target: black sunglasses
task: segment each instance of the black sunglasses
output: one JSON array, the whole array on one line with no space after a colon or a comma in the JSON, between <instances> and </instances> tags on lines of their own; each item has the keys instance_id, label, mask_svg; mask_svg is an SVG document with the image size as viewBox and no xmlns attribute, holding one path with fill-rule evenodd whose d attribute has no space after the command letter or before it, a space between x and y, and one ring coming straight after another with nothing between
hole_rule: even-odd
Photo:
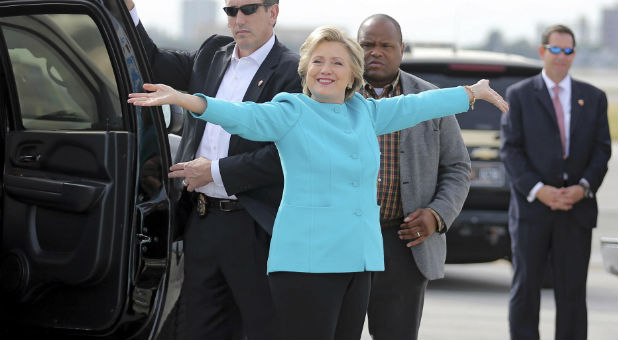
<instances>
[{"instance_id":1,"label":"black sunglasses","mask_svg":"<svg viewBox=\"0 0 618 340\"><path fill-rule=\"evenodd\" d=\"M263 3L259 4L255 3L257 4L249 4L238 7L234 6L224 7L223 9L226 14L230 17L234 17L237 16L239 10L245 15L250 15L255 13L260 6L262 6L267 7L273 5L271 4L265 4Z\"/></svg>"},{"instance_id":2,"label":"black sunglasses","mask_svg":"<svg viewBox=\"0 0 618 340\"><path fill-rule=\"evenodd\" d=\"M574 52L574 48L562 48L550 45L545 45L543 46L553 54L560 54L563 50L565 55L570 55Z\"/></svg>"}]
</instances>

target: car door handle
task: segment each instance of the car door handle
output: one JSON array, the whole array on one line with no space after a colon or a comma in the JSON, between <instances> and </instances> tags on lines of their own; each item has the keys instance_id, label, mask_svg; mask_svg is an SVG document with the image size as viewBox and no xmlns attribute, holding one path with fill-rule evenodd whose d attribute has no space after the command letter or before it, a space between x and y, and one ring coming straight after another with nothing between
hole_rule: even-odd
<instances>
[{"instance_id":1,"label":"car door handle","mask_svg":"<svg viewBox=\"0 0 618 340\"><path fill-rule=\"evenodd\" d=\"M39 162L41 157L40 153L36 155L20 155L18 158L19 161L24 163L28 163Z\"/></svg>"},{"instance_id":2,"label":"car door handle","mask_svg":"<svg viewBox=\"0 0 618 340\"><path fill-rule=\"evenodd\" d=\"M44 178L24 176L20 174L4 174L3 179L4 188L8 194L22 202L63 211L83 213L87 211L97 203L103 195L105 190L105 183L88 182L82 181L59 180Z\"/></svg>"}]
</instances>

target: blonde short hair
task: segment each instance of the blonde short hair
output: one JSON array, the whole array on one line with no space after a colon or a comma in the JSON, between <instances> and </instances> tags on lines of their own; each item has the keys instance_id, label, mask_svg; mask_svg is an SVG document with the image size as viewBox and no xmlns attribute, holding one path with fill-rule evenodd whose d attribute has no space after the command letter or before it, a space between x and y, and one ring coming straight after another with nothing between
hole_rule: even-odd
<instances>
[{"instance_id":1,"label":"blonde short hair","mask_svg":"<svg viewBox=\"0 0 618 340\"><path fill-rule=\"evenodd\" d=\"M304 42L300 49L300 59L298 68L298 72L303 86L303 93L311 97L311 93L306 85L306 79L309 62L311 56L318 45L323 42L338 42L344 45L349 52L352 73L354 80L351 88L346 88L344 100L348 100L360 89L363 84L364 62L364 54L363 50L356 40L351 39L343 30L333 26L326 25L315 29Z\"/></svg>"}]
</instances>

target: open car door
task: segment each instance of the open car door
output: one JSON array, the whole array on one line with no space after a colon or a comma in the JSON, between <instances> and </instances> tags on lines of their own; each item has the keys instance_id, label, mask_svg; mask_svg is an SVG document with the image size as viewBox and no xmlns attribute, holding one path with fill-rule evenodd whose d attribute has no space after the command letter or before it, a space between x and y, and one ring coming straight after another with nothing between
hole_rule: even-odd
<instances>
[{"instance_id":1,"label":"open car door","mask_svg":"<svg viewBox=\"0 0 618 340\"><path fill-rule=\"evenodd\" d=\"M122 0L74 0L32 1L0 0L0 97L2 160L0 283L2 290L0 338L4 335L44 334L62 336L66 334L150 338L154 337L161 320L167 287L171 241L171 207L168 195L169 180L166 175L170 160L165 124L160 108L136 108L126 103L128 93L139 91L149 72L130 18Z\"/></svg>"}]
</instances>

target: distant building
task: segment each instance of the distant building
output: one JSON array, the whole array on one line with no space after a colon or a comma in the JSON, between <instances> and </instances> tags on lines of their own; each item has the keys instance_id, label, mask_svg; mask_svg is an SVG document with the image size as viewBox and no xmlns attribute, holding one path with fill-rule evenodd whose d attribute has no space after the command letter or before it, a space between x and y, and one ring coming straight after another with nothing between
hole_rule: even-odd
<instances>
[{"instance_id":1,"label":"distant building","mask_svg":"<svg viewBox=\"0 0 618 340\"><path fill-rule=\"evenodd\" d=\"M219 12L223 13L222 9L223 5L223 1L217 0L183 0L181 14L182 27L181 36L186 39L191 41L196 40L201 40L206 37L201 33L208 31L207 27L214 26Z\"/></svg>"},{"instance_id":2,"label":"distant building","mask_svg":"<svg viewBox=\"0 0 618 340\"><path fill-rule=\"evenodd\" d=\"M544 23L537 23L535 27L535 33L533 41L532 40L533 45L538 46L542 44L542 35L545 31L550 25L548 25Z\"/></svg>"},{"instance_id":3,"label":"distant building","mask_svg":"<svg viewBox=\"0 0 618 340\"><path fill-rule=\"evenodd\" d=\"M181 39L171 44L166 44L165 47L172 48L195 49L208 37L215 34L231 35L226 22L216 19L225 15L222 9L225 3L223 0L183 0L182 7L182 24ZM304 41L313 29L288 27L277 25L275 28L275 33L280 41L286 45L292 51L297 52Z\"/></svg>"},{"instance_id":4,"label":"distant building","mask_svg":"<svg viewBox=\"0 0 618 340\"><path fill-rule=\"evenodd\" d=\"M300 27L296 28L287 26L281 26L277 25L275 28L275 33L280 42L286 45L292 52L298 53L300 48L302 44L314 29L310 28L304 28Z\"/></svg>"},{"instance_id":5,"label":"distant building","mask_svg":"<svg viewBox=\"0 0 618 340\"><path fill-rule=\"evenodd\" d=\"M608 8L604 9L602 13L601 32L601 41L603 49L610 51L618 55L618 6L612 8Z\"/></svg>"},{"instance_id":6,"label":"distant building","mask_svg":"<svg viewBox=\"0 0 618 340\"><path fill-rule=\"evenodd\" d=\"M590 26L586 17L584 16L579 16L581 17L577 20L575 36L578 43L578 48L582 45L591 45L592 42L590 32Z\"/></svg>"}]
</instances>

